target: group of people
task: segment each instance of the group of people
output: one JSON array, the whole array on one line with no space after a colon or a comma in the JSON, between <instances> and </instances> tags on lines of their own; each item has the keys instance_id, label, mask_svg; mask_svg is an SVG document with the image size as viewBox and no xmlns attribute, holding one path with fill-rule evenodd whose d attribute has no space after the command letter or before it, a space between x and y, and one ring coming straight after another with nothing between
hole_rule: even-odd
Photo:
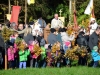
<instances>
[{"instance_id":1,"label":"group of people","mask_svg":"<svg viewBox=\"0 0 100 75\"><path fill-rule=\"evenodd\" d=\"M47 63L47 57L50 56L51 60L53 57L51 51L54 44L58 42L60 43L60 50L63 55L65 54L68 49L72 47L71 44L71 40L72 42L75 38L75 45L78 45L80 47L84 46L88 48L88 52L91 53L94 62L93 66L96 67L98 66L98 61L100 60L100 56L98 52L98 41L100 33L100 27L96 25L94 29L93 25L95 22L95 20L91 20L94 21L90 23L93 24L89 26L90 28L90 30L95 30L91 32L91 34L88 32L84 31L84 28L80 28L78 31L78 33L77 37L75 37L76 33L74 32L73 31L70 35L66 32L69 31L65 28L64 27L62 21L58 19L58 14L56 14L55 13L54 18L51 22L50 34L49 34L47 38L47 43L45 40L43 34L43 29L46 28L46 23L41 17L37 20L33 22L30 22L28 26L28 24L25 25L21 23L18 24L18 28L17 26L14 22L9 24L6 24L6 27L10 29L13 33L9 38L9 40L7 42L7 55L8 65L9 69L14 68L26 68L27 66L34 67L44 67L48 66ZM3 60L4 53L3 55L4 41L2 35L0 35L0 65L2 65L4 58ZM68 58L62 58L60 62L58 60L56 63L57 67L60 67L63 60L63 65L67 65L68 61L69 62ZM3 27L0 23L0 31L2 34ZM56 28L60 29L57 32ZM22 41L19 43L17 42ZM49 54L51 53L51 55ZM65 60L65 64L64 62Z\"/></svg>"}]
</instances>

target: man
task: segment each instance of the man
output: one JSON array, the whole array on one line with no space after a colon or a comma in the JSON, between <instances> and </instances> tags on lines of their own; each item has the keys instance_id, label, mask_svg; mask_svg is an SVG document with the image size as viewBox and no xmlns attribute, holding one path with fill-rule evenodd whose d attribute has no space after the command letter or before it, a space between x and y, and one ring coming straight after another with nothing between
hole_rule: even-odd
<instances>
[{"instance_id":1,"label":"man","mask_svg":"<svg viewBox=\"0 0 100 75\"><path fill-rule=\"evenodd\" d=\"M16 30L16 26L17 26L15 22L12 22L10 25L10 30L13 31L18 31Z\"/></svg>"},{"instance_id":2,"label":"man","mask_svg":"<svg viewBox=\"0 0 100 75\"><path fill-rule=\"evenodd\" d=\"M18 31L22 31L24 28L24 26L21 22L18 26ZM19 38L23 38L24 34L25 33L21 33L20 35L19 33Z\"/></svg>"},{"instance_id":3,"label":"man","mask_svg":"<svg viewBox=\"0 0 100 75\"><path fill-rule=\"evenodd\" d=\"M98 36L100 33L100 26L98 26L96 30L90 35L89 40L89 46L90 50L94 50L93 49L94 46L98 46L98 40L99 36Z\"/></svg>"},{"instance_id":4,"label":"man","mask_svg":"<svg viewBox=\"0 0 100 75\"><path fill-rule=\"evenodd\" d=\"M42 19L42 17L39 17L38 22L41 26L41 28L45 28L46 27L46 23L45 20Z\"/></svg>"},{"instance_id":5,"label":"man","mask_svg":"<svg viewBox=\"0 0 100 75\"><path fill-rule=\"evenodd\" d=\"M98 25L96 22L95 18L91 18L90 29L90 35L95 31Z\"/></svg>"},{"instance_id":6,"label":"man","mask_svg":"<svg viewBox=\"0 0 100 75\"><path fill-rule=\"evenodd\" d=\"M48 37L47 40L50 45L52 45L57 42L56 30L53 28L50 29L51 32Z\"/></svg>"},{"instance_id":7,"label":"man","mask_svg":"<svg viewBox=\"0 0 100 75\"><path fill-rule=\"evenodd\" d=\"M59 19L58 18L58 14L55 14L54 17L54 19L52 19L51 24L51 28L58 28L63 27L63 24L61 20Z\"/></svg>"}]
</instances>

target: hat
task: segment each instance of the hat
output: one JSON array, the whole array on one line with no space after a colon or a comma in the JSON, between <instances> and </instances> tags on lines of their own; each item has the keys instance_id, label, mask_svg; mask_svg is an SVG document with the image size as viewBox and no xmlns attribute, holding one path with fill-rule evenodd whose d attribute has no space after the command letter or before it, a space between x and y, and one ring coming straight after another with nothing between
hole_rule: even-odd
<instances>
[{"instance_id":1,"label":"hat","mask_svg":"<svg viewBox=\"0 0 100 75\"><path fill-rule=\"evenodd\" d=\"M95 46L94 45L93 50L97 50L96 51L99 49L97 48L99 47Z\"/></svg>"},{"instance_id":2,"label":"hat","mask_svg":"<svg viewBox=\"0 0 100 75\"><path fill-rule=\"evenodd\" d=\"M53 28L50 29L51 33L53 33L57 31Z\"/></svg>"}]
</instances>

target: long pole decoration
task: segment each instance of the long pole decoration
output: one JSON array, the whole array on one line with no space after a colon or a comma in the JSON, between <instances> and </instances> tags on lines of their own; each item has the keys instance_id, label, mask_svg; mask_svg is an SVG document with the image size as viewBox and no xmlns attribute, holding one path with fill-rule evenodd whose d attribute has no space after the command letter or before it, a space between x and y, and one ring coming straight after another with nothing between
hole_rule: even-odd
<instances>
[{"instance_id":1,"label":"long pole decoration","mask_svg":"<svg viewBox=\"0 0 100 75\"><path fill-rule=\"evenodd\" d=\"M5 51L5 70L7 70L7 56L6 45L6 41L5 44L5 49L4 47ZM11 3L10 5L10 0L8 0L8 8L9 6L8 11L9 15L10 13L10 7Z\"/></svg>"},{"instance_id":2,"label":"long pole decoration","mask_svg":"<svg viewBox=\"0 0 100 75\"><path fill-rule=\"evenodd\" d=\"M8 0L9 9L8 10L8 14L10 14L10 8L11 10L10 4L11 6L10 1L11 0Z\"/></svg>"},{"instance_id":3,"label":"long pole decoration","mask_svg":"<svg viewBox=\"0 0 100 75\"><path fill-rule=\"evenodd\" d=\"M5 43L5 70L7 70L7 56L6 45L6 41Z\"/></svg>"},{"instance_id":4,"label":"long pole decoration","mask_svg":"<svg viewBox=\"0 0 100 75\"><path fill-rule=\"evenodd\" d=\"M27 22L27 0L25 0L25 25Z\"/></svg>"}]
</instances>

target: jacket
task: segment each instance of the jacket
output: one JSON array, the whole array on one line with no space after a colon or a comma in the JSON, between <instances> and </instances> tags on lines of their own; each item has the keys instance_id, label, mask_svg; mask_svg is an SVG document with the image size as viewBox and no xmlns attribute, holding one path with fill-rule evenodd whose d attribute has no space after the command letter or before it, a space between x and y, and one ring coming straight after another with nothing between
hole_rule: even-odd
<instances>
[{"instance_id":1,"label":"jacket","mask_svg":"<svg viewBox=\"0 0 100 75\"><path fill-rule=\"evenodd\" d=\"M16 52L15 48L13 48L13 52L9 47L7 52L8 56L8 61L14 61L14 53Z\"/></svg>"},{"instance_id":2,"label":"jacket","mask_svg":"<svg viewBox=\"0 0 100 75\"><path fill-rule=\"evenodd\" d=\"M30 51L28 50L24 50L24 53L21 49L19 52L19 61L27 61L27 57L30 53Z\"/></svg>"},{"instance_id":3,"label":"jacket","mask_svg":"<svg viewBox=\"0 0 100 75\"><path fill-rule=\"evenodd\" d=\"M48 43L52 45L57 42L57 36L55 34L51 33L50 33L47 39Z\"/></svg>"},{"instance_id":4,"label":"jacket","mask_svg":"<svg viewBox=\"0 0 100 75\"><path fill-rule=\"evenodd\" d=\"M57 41L60 42L61 46L62 44L63 46L61 36L60 32L57 36Z\"/></svg>"},{"instance_id":5,"label":"jacket","mask_svg":"<svg viewBox=\"0 0 100 75\"><path fill-rule=\"evenodd\" d=\"M94 61L99 61L100 59L100 55L97 51L93 50L92 50L91 54Z\"/></svg>"},{"instance_id":6,"label":"jacket","mask_svg":"<svg viewBox=\"0 0 100 75\"><path fill-rule=\"evenodd\" d=\"M46 50L42 45L41 49L42 49L41 55L41 59L47 58L46 57Z\"/></svg>"},{"instance_id":7,"label":"jacket","mask_svg":"<svg viewBox=\"0 0 100 75\"><path fill-rule=\"evenodd\" d=\"M27 34L29 35L25 36L24 37L25 42L29 45L29 41L34 41L34 39L32 35L33 34Z\"/></svg>"},{"instance_id":8,"label":"jacket","mask_svg":"<svg viewBox=\"0 0 100 75\"><path fill-rule=\"evenodd\" d=\"M70 35L72 36L67 36L69 35L65 32L62 32L61 35L62 40L63 44L68 41L70 41L74 40L75 36Z\"/></svg>"},{"instance_id":9,"label":"jacket","mask_svg":"<svg viewBox=\"0 0 100 75\"><path fill-rule=\"evenodd\" d=\"M81 47L82 46L87 46L87 41L85 37L86 36L84 36L81 34L79 34L77 40L76 39L77 44Z\"/></svg>"},{"instance_id":10,"label":"jacket","mask_svg":"<svg viewBox=\"0 0 100 75\"><path fill-rule=\"evenodd\" d=\"M98 34L97 36L96 32L92 32L94 33L90 35L89 40L89 47L92 51L93 49L93 47L98 45Z\"/></svg>"}]
</instances>

